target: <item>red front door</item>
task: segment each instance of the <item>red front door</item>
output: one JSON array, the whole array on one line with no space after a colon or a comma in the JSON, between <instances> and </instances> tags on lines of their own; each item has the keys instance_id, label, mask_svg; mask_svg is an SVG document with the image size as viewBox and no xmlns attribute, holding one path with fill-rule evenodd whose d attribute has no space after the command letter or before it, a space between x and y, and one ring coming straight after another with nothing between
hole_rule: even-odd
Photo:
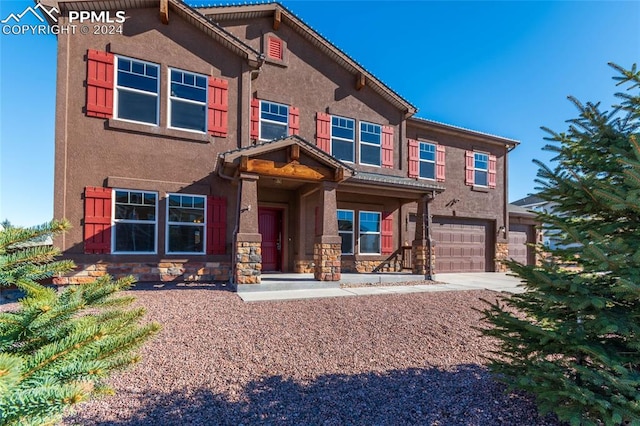
<instances>
[{"instance_id":1,"label":"red front door","mask_svg":"<svg viewBox=\"0 0 640 426\"><path fill-rule=\"evenodd\" d=\"M259 219L259 232L262 236L262 272L277 271L282 271L282 265L281 257L282 249L282 209L259 207L258 213Z\"/></svg>"}]
</instances>

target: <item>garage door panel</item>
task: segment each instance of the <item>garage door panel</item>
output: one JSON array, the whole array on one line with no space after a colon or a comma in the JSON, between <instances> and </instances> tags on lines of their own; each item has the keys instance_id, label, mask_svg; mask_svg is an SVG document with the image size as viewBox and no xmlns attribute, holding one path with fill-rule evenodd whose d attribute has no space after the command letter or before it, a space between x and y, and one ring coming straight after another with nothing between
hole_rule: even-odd
<instances>
[{"instance_id":1,"label":"garage door panel","mask_svg":"<svg viewBox=\"0 0 640 426\"><path fill-rule=\"evenodd\" d=\"M432 235L436 246L436 272L482 272L491 270L491 266L487 260L487 256L492 252L488 249L490 222L486 221L470 220L452 218L434 218Z\"/></svg>"},{"instance_id":2,"label":"garage door panel","mask_svg":"<svg viewBox=\"0 0 640 426\"><path fill-rule=\"evenodd\" d=\"M510 226L509 233L509 253L508 257L520 263L527 265L532 263L532 249L526 245L532 242L533 231L533 227L529 225L523 225L515 224Z\"/></svg>"}]
</instances>

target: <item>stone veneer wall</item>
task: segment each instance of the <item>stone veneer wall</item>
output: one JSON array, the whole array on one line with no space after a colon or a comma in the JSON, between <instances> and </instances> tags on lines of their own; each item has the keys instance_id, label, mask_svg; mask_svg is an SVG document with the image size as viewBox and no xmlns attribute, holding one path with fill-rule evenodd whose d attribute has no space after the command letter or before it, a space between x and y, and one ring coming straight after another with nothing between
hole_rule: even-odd
<instances>
[{"instance_id":1,"label":"stone veneer wall","mask_svg":"<svg viewBox=\"0 0 640 426\"><path fill-rule=\"evenodd\" d=\"M314 243L314 264L315 262L314 279L321 281L339 281L341 278L341 243Z\"/></svg>"},{"instance_id":2,"label":"stone veneer wall","mask_svg":"<svg viewBox=\"0 0 640 426\"><path fill-rule=\"evenodd\" d=\"M509 250L507 242L503 242L499 243L496 243L495 272L507 272L509 268L501 261L507 260Z\"/></svg>"},{"instance_id":3,"label":"stone veneer wall","mask_svg":"<svg viewBox=\"0 0 640 426\"><path fill-rule=\"evenodd\" d=\"M261 282L262 259L261 252L261 242L246 242L238 242L236 246L236 260L235 283L238 284L260 284Z\"/></svg>"},{"instance_id":4,"label":"stone veneer wall","mask_svg":"<svg viewBox=\"0 0 640 426\"><path fill-rule=\"evenodd\" d=\"M60 277L53 278L52 283L62 285L87 283L108 274L117 279L131 275L139 282L159 282L178 281L182 282L193 281L228 281L230 276L230 264L226 262L188 262L166 260L158 263L153 262L135 263L105 263L77 264L76 269L72 272Z\"/></svg>"},{"instance_id":5,"label":"stone veneer wall","mask_svg":"<svg viewBox=\"0 0 640 426\"><path fill-rule=\"evenodd\" d=\"M365 260L343 259L341 262L342 272L353 273L391 272L402 272L402 261L397 259L387 260Z\"/></svg>"},{"instance_id":6,"label":"stone veneer wall","mask_svg":"<svg viewBox=\"0 0 640 426\"><path fill-rule=\"evenodd\" d=\"M294 261L294 272L297 273L314 273L315 269L315 265L313 261L314 260L310 260L298 259Z\"/></svg>"}]
</instances>

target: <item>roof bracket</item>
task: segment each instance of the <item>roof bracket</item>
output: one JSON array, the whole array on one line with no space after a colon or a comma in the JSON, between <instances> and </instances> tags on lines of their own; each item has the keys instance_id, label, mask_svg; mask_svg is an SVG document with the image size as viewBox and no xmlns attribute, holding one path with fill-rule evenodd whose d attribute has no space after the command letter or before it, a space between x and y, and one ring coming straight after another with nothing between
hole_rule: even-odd
<instances>
[{"instance_id":1,"label":"roof bracket","mask_svg":"<svg viewBox=\"0 0 640 426\"><path fill-rule=\"evenodd\" d=\"M276 8L274 11L274 15L273 28L276 32L279 28L281 23L282 16L282 13L280 8Z\"/></svg>"},{"instance_id":2,"label":"roof bracket","mask_svg":"<svg viewBox=\"0 0 640 426\"><path fill-rule=\"evenodd\" d=\"M359 90L360 90L365 87L366 83L366 78L364 74L365 73L360 72L359 74L358 72L356 83L356 89Z\"/></svg>"},{"instance_id":3,"label":"roof bracket","mask_svg":"<svg viewBox=\"0 0 640 426\"><path fill-rule=\"evenodd\" d=\"M169 18L168 14L169 10L168 0L160 0L160 18L162 23L166 25L169 23Z\"/></svg>"}]
</instances>

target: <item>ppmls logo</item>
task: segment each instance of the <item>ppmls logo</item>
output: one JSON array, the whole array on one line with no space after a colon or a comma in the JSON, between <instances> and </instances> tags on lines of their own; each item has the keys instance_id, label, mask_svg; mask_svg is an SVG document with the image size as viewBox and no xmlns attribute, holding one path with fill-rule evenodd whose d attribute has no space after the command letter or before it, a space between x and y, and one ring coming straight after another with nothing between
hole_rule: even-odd
<instances>
[{"instance_id":1,"label":"ppmls logo","mask_svg":"<svg viewBox=\"0 0 640 426\"><path fill-rule=\"evenodd\" d=\"M42 23L46 23L44 16L39 13L39 10L51 19L52 22L57 23L60 11L54 6L49 9L45 6L39 3L34 7L28 6L22 13L18 14L12 13L0 22L0 23L8 25L14 24L19 24L23 18L27 15L32 15Z\"/></svg>"}]
</instances>

